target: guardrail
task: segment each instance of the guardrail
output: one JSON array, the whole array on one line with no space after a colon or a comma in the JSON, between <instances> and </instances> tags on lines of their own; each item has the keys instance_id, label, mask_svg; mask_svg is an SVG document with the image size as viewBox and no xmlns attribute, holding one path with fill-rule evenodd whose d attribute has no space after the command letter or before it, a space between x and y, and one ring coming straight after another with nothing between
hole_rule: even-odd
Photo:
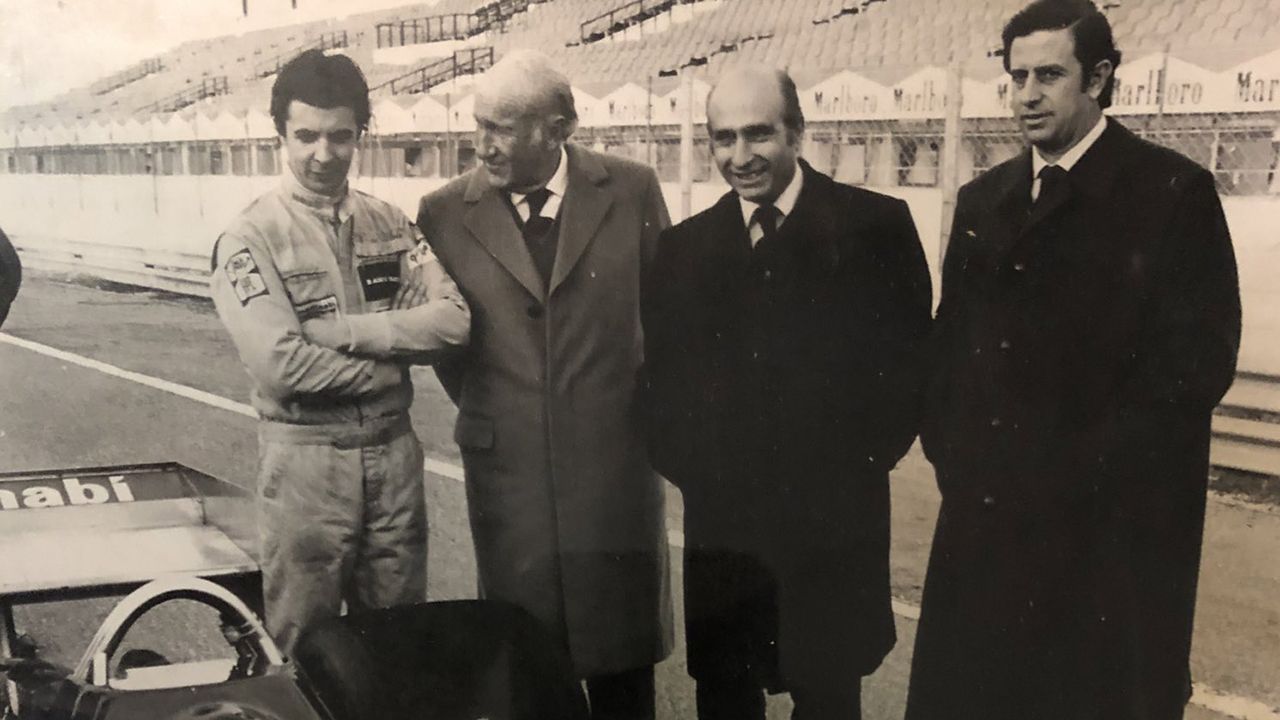
<instances>
[{"instance_id":1,"label":"guardrail","mask_svg":"<svg viewBox=\"0 0 1280 720\"><path fill-rule=\"evenodd\" d=\"M1238 372L1235 381L1215 413L1212 425L1213 438L1211 461L1216 466L1280 477L1280 378L1249 372Z\"/></svg>"},{"instance_id":2,"label":"guardrail","mask_svg":"<svg viewBox=\"0 0 1280 720\"><path fill-rule=\"evenodd\" d=\"M148 248L107 245L45 237L16 236L11 238L25 267L96 277L104 280L199 297L209 297L208 284L210 272L208 257L201 254ZM1231 389L1215 412L1212 422L1211 463L1216 467L1280 478L1280 377L1240 371Z\"/></svg>"},{"instance_id":3,"label":"guardrail","mask_svg":"<svg viewBox=\"0 0 1280 720\"><path fill-rule=\"evenodd\" d=\"M209 297L208 285L210 272L208 257L200 254L147 248L107 245L45 237L16 236L11 238L24 267L89 276L115 282L199 297Z\"/></svg>"}]
</instances>

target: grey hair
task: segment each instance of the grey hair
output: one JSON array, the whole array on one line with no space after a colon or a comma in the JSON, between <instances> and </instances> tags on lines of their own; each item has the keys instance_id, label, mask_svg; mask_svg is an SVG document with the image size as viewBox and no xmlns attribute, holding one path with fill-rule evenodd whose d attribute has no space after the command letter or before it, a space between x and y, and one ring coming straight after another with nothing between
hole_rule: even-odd
<instances>
[{"instance_id":1,"label":"grey hair","mask_svg":"<svg viewBox=\"0 0 1280 720\"><path fill-rule=\"evenodd\" d=\"M480 78L476 88L477 94L499 103L514 105L529 113L546 114L560 114L573 124L578 120L573 94L569 81L554 65L548 56L538 51L529 49L516 49L507 53Z\"/></svg>"}]
</instances>

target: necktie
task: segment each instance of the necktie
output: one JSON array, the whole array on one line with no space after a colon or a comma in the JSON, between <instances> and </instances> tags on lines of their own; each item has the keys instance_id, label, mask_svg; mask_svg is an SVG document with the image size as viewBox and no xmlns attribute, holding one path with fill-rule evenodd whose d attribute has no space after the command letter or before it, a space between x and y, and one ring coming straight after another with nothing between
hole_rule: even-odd
<instances>
[{"instance_id":1,"label":"necktie","mask_svg":"<svg viewBox=\"0 0 1280 720\"><path fill-rule=\"evenodd\" d=\"M760 242L770 242L776 237L778 220L781 213L774 205L759 205L752 215L752 222L759 225L762 231L763 236Z\"/></svg>"},{"instance_id":2,"label":"necktie","mask_svg":"<svg viewBox=\"0 0 1280 720\"><path fill-rule=\"evenodd\" d=\"M1055 201L1066 195L1069 189L1068 171L1056 165L1047 165L1039 172L1040 188L1036 201L1036 205Z\"/></svg>"},{"instance_id":3,"label":"necktie","mask_svg":"<svg viewBox=\"0 0 1280 720\"><path fill-rule=\"evenodd\" d=\"M529 209L529 214L526 223L533 219L541 217L540 212L550 197L551 191L544 187L533 191L524 197Z\"/></svg>"},{"instance_id":4,"label":"necktie","mask_svg":"<svg viewBox=\"0 0 1280 720\"><path fill-rule=\"evenodd\" d=\"M549 283L555 256L555 235L552 231L555 219L543 217L540 213L550 196L550 191L544 187L525 195L530 214L521 227L521 233L545 287Z\"/></svg>"}]
</instances>

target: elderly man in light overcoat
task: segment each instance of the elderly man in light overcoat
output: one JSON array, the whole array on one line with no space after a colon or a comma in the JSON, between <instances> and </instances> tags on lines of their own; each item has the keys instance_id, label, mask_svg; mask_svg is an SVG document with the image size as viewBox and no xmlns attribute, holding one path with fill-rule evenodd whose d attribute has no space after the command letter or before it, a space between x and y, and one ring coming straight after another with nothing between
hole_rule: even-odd
<instances>
[{"instance_id":1,"label":"elderly man in light overcoat","mask_svg":"<svg viewBox=\"0 0 1280 720\"><path fill-rule=\"evenodd\" d=\"M653 664L669 654L672 636L662 481L652 471L641 430L637 391L643 344L639 310L641 281L668 217L656 175L649 167L565 143L577 125L569 83L539 53L518 51L507 54L479 83L475 103L478 168L422 198L418 223L473 309L471 349L456 362L436 369L459 411L454 437L461 449L482 595L522 605L564 641L578 675L586 680L593 718L642 718L653 716Z\"/></svg>"}]
</instances>

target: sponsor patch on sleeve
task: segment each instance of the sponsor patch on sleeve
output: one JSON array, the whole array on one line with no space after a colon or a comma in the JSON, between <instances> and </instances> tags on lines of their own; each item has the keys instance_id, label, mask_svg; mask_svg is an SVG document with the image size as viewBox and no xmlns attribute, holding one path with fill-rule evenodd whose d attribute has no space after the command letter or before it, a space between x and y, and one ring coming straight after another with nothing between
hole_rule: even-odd
<instances>
[{"instance_id":1,"label":"sponsor patch on sleeve","mask_svg":"<svg viewBox=\"0 0 1280 720\"><path fill-rule=\"evenodd\" d=\"M330 294L329 296L295 305L295 311L298 321L302 322L338 312L338 305L336 296Z\"/></svg>"},{"instance_id":2,"label":"sponsor patch on sleeve","mask_svg":"<svg viewBox=\"0 0 1280 720\"><path fill-rule=\"evenodd\" d=\"M408 261L410 270L415 270L425 265L436 261L436 253L431 248L424 239L412 250L409 253Z\"/></svg>"},{"instance_id":3,"label":"sponsor patch on sleeve","mask_svg":"<svg viewBox=\"0 0 1280 720\"><path fill-rule=\"evenodd\" d=\"M435 255L430 245L420 231L410 223L409 227L412 237L416 240L416 244L408 254L406 260L409 269L415 269L423 265L435 260Z\"/></svg>"},{"instance_id":4,"label":"sponsor patch on sleeve","mask_svg":"<svg viewBox=\"0 0 1280 720\"><path fill-rule=\"evenodd\" d=\"M269 291L263 279L260 271L248 249L243 249L230 256L224 264L224 269L236 295L242 305L246 305L252 298L268 294Z\"/></svg>"}]
</instances>

